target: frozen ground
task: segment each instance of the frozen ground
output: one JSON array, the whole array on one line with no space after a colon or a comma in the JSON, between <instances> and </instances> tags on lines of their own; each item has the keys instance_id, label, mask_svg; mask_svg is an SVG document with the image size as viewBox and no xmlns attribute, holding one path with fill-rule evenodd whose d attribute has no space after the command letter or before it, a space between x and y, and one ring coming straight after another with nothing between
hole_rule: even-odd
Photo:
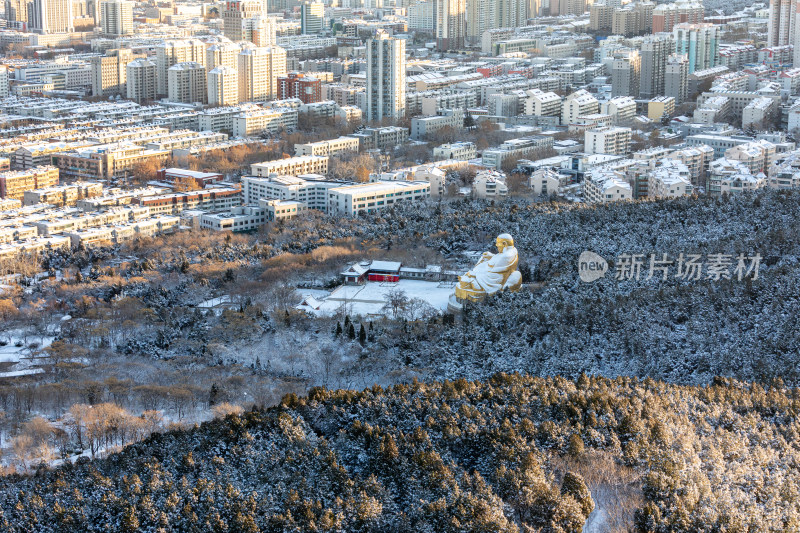
<instances>
[{"instance_id":1,"label":"frozen ground","mask_svg":"<svg viewBox=\"0 0 800 533\"><path fill-rule=\"evenodd\" d=\"M387 301L388 295L391 291L403 291L408 299L419 299L425 301L438 311L442 312L446 310L449 297L454 291L453 286L433 282L418 280L401 280L396 283L367 282L363 285L342 285L325 297L321 293L313 294L304 289L297 292L305 295L312 295L319 304L319 308L300 307L320 315L331 315L337 313L344 304L348 307L348 314L359 316L377 316L386 314L384 307Z\"/></svg>"}]
</instances>

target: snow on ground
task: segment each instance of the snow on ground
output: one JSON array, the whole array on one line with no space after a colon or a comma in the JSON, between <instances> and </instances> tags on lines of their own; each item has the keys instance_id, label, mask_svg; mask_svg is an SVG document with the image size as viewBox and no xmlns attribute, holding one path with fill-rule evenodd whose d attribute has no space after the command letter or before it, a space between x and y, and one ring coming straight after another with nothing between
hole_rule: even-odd
<instances>
[{"instance_id":1,"label":"snow on ground","mask_svg":"<svg viewBox=\"0 0 800 533\"><path fill-rule=\"evenodd\" d=\"M320 294L308 294L317 300L319 307L315 309L300 307L318 315L331 315L337 313L345 304L349 314L364 316L377 316L386 314L384 307L387 301L387 295L392 291L402 290L408 299L413 299L417 298L428 303L436 310L442 312L446 310L449 297L454 291L453 286L436 282L417 280L401 280L395 283L368 282L363 285L341 285L326 297ZM304 295L308 293L308 289L297 291Z\"/></svg>"},{"instance_id":2,"label":"snow on ground","mask_svg":"<svg viewBox=\"0 0 800 533\"><path fill-rule=\"evenodd\" d=\"M29 369L11 371L9 372L0 372L0 378L18 377L20 376L37 374L45 372L44 369L40 368L27 368Z\"/></svg>"}]
</instances>

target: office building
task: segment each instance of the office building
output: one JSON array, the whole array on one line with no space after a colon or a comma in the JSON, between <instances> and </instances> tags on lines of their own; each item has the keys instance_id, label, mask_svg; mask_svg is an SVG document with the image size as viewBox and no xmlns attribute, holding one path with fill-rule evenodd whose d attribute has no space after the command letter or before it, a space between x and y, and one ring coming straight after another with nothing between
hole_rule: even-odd
<instances>
[{"instance_id":1,"label":"office building","mask_svg":"<svg viewBox=\"0 0 800 533\"><path fill-rule=\"evenodd\" d=\"M322 32L324 28L324 4L320 2L306 1L301 6L301 34L318 34Z\"/></svg>"}]
</instances>

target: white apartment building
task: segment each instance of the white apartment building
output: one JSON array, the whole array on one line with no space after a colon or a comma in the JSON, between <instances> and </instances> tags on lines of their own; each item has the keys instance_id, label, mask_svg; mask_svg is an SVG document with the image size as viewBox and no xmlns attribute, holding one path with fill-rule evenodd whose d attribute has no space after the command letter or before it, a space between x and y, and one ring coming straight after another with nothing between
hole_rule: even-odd
<instances>
[{"instance_id":1,"label":"white apartment building","mask_svg":"<svg viewBox=\"0 0 800 533\"><path fill-rule=\"evenodd\" d=\"M326 156L301 156L266 162L251 165L251 171L253 175L260 177L268 177L274 174L281 176L297 176L305 174L326 174L328 171L328 164L329 158Z\"/></svg>"},{"instance_id":2,"label":"white apartment building","mask_svg":"<svg viewBox=\"0 0 800 533\"><path fill-rule=\"evenodd\" d=\"M672 198L691 195L694 190L691 181L691 173L688 167L684 164L676 160L670 159L662 159L659 166L648 174L648 196L654 198Z\"/></svg>"},{"instance_id":3,"label":"white apartment building","mask_svg":"<svg viewBox=\"0 0 800 533\"><path fill-rule=\"evenodd\" d=\"M731 161L735 161L743 164L747 167L751 174L755 175L762 172L766 173L773 164L777 158L777 147L771 142L762 139L733 147L725 151L725 158Z\"/></svg>"},{"instance_id":4,"label":"white apartment building","mask_svg":"<svg viewBox=\"0 0 800 533\"><path fill-rule=\"evenodd\" d=\"M238 69L238 55L242 49L240 45L233 42L221 42L209 46L206 50L206 68L210 71L219 66L225 66L234 69Z\"/></svg>"},{"instance_id":5,"label":"white apartment building","mask_svg":"<svg viewBox=\"0 0 800 533\"><path fill-rule=\"evenodd\" d=\"M374 38L367 40L366 49L367 72L366 77L366 120L380 120L384 118L401 118L405 116L406 92L405 40L394 38L384 31L378 31Z\"/></svg>"},{"instance_id":6,"label":"white apartment building","mask_svg":"<svg viewBox=\"0 0 800 533\"><path fill-rule=\"evenodd\" d=\"M686 148L671 153L666 156L679 161L687 166L690 172L692 185L696 186L704 184L706 175L710 163L714 157L714 149L705 145L699 145L694 147Z\"/></svg>"},{"instance_id":7,"label":"white apartment building","mask_svg":"<svg viewBox=\"0 0 800 533\"><path fill-rule=\"evenodd\" d=\"M415 140L422 140L430 135L434 135L439 131L445 128L450 128L454 130L462 130L464 122L464 113L462 109L445 109L439 111L436 116L422 117L416 117L411 119L411 138Z\"/></svg>"},{"instance_id":8,"label":"white apartment building","mask_svg":"<svg viewBox=\"0 0 800 533\"><path fill-rule=\"evenodd\" d=\"M489 170L480 172L476 175L472 185L472 196L476 198L485 199L500 198L508 195L508 189L505 180L505 174L497 171L493 171Z\"/></svg>"},{"instance_id":9,"label":"white apartment building","mask_svg":"<svg viewBox=\"0 0 800 533\"><path fill-rule=\"evenodd\" d=\"M433 157L436 159L447 159L467 161L477 157L477 149L475 144L471 142L460 142L458 143L454 143L444 144L434 148L433 151Z\"/></svg>"},{"instance_id":10,"label":"white apartment building","mask_svg":"<svg viewBox=\"0 0 800 533\"><path fill-rule=\"evenodd\" d=\"M613 124L624 124L629 122L636 114L637 105L635 99L630 96L617 96L601 104L601 114L611 115Z\"/></svg>"},{"instance_id":11,"label":"white apartment building","mask_svg":"<svg viewBox=\"0 0 800 533\"><path fill-rule=\"evenodd\" d=\"M539 89L526 90L527 97L525 100L525 114L537 116L560 116L562 107L562 100L560 96L553 92L546 92Z\"/></svg>"},{"instance_id":12,"label":"white apartment building","mask_svg":"<svg viewBox=\"0 0 800 533\"><path fill-rule=\"evenodd\" d=\"M579 90L567 96L563 101L562 114L562 125L568 125L576 121L578 117L585 115L595 114L599 113L600 108L598 100L586 90Z\"/></svg>"},{"instance_id":13,"label":"white apartment building","mask_svg":"<svg viewBox=\"0 0 800 533\"><path fill-rule=\"evenodd\" d=\"M238 71L234 68L221 65L214 68L208 72L207 80L208 94L208 103L213 106L228 106L237 105L239 101Z\"/></svg>"},{"instance_id":14,"label":"white apartment building","mask_svg":"<svg viewBox=\"0 0 800 533\"><path fill-rule=\"evenodd\" d=\"M588 203L604 203L632 199L632 186L624 179L620 173L603 169L597 169L586 175L583 184L583 188L584 200Z\"/></svg>"},{"instance_id":15,"label":"white apartment building","mask_svg":"<svg viewBox=\"0 0 800 533\"><path fill-rule=\"evenodd\" d=\"M132 61L126 65L126 76L127 80L126 85L127 98L136 102L141 103L147 100L155 100L157 91L157 67L156 63L149 59L138 59Z\"/></svg>"},{"instance_id":16,"label":"white apartment building","mask_svg":"<svg viewBox=\"0 0 800 533\"><path fill-rule=\"evenodd\" d=\"M356 137L342 136L335 139L295 145L295 156L311 155L318 156L330 156L348 152L357 152L359 149L359 141Z\"/></svg>"},{"instance_id":17,"label":"white apartment building","mask_svg":"<svg viewBox=\"0 0 800 533\"><path fill-rule=\"evenodd\" d=\"M238 56L239 84L239 100L243 102L267 101L277 98L277 81L279 77L285 76L287 71L286 62L286 50L277 46L255 47L242 49Z\"/></svg>"},{"instance_id":18,"label":"white apartment building","mask_svg":"<svg viewBox=\"0 0 800 533\"><path fill-rule=\"evenodd\" d=\"M208 99L207 81L206 70L204 66L195 62L185 62L174 65L168 69L168 99L173 102L188 103L207 103Z\"/></svg>"},{"instance_id":19,"label":"white apartment building","mask_svg":"<svg viewBox=\"0 0 800 533\"><path fill-rule=\"evenodd\" d=\"M584 149L587 154L600 154L625 155L629 150L631 139L631 129L620 127L606 127L598 129L588 130L584 133L585 137Z\"/></svg>"},{"instance_id":20,"label":"white apartment building","mask_svg":"<svg viewBox=\"0 0 800 533\"><path fill-rule=\"evenodd\" d=\"M105 0L100 2L100 8L101 28L104 35L109 36L116 36L129 35L133 33L133 9L134 3L123 0Z\"/></svg>"},{"instance_id":21,"label":"white apartment building","mask_svg":"<svg viewBox=\"0 0 800 533\"><path fill-rule=\"evenodd\" d=\"M251 137L267 133L272 134L276 133L282 130L293 131L297 126L298 115L297 110L288 108L272 109L254 108L256 109L248 109L240 112L233 117L232 134L236 137Z\"/></svg>"},{"instance_id":22,"label":"white apartment building","mask_svg":"<svg viewBox=\"0 0 800 533\"><path fill-rule=\"evenodd\" d=\"M496 148L484 150L482 154L482 164L487 167L499 170L507 159L519 158L528 156L539 150L550 148L554 145L552 137L543 137L525 137L506 141Z\"/></svg>"},{"instance_id":23,"label":"white apartment building","mask_svg":"<svg viewBox=\"0 0 800 533\"><path fill-rule=\"evenodd\" d=\"M205 44L201 41L197 39L188 39L184 40L172 40L163 42L156 45L157 84L156 89L157 95L168 95L168 72L171 67L179 63L190 62L198 63L204 66L206 57Z\"/></svg>"},{"instance_id":24,"label":"white apartment building","mask_svg":"<svg viewBox=\"0 0 800 533\"><path fill-rule=\"evenodd\" d=\"M711 162L709 166L708 195L716 197L726 193L731 194L747 191L753 191L765 187L767 183L766 175L760 174L756 176L751 174L749 168L743 163L724 158L720 158Z\"/></svg>"}]
</instances>

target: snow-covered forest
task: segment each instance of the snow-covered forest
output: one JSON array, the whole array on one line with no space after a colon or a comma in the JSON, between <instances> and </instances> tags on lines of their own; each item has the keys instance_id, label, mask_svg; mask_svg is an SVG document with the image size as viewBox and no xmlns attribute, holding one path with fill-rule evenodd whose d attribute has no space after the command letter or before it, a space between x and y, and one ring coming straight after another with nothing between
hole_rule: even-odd
<instances>
[{"instance_id":1,"label":"snow-covered forest","mask_svg":"<svg viewBox=\"0 0 800 533\"><path fill-rule=\"evenodd\" d=\"M499 374L484 382L409 383L388 388L374 387L361 392L312 389L306 399L287 394L279 407L230 416L193 430L157 434L106 459L73 465L24 478L16 476L0 478L0 528L15 532L96 531L416 531L425 532L502 531L579 532L589 517L597 531L681 532L698 531L795 531L800 524L800 479L795 465L798 457L797 390L718 380L709 387L681 386L631 378L536 378Z\"/></svg>"}]
</instances>

